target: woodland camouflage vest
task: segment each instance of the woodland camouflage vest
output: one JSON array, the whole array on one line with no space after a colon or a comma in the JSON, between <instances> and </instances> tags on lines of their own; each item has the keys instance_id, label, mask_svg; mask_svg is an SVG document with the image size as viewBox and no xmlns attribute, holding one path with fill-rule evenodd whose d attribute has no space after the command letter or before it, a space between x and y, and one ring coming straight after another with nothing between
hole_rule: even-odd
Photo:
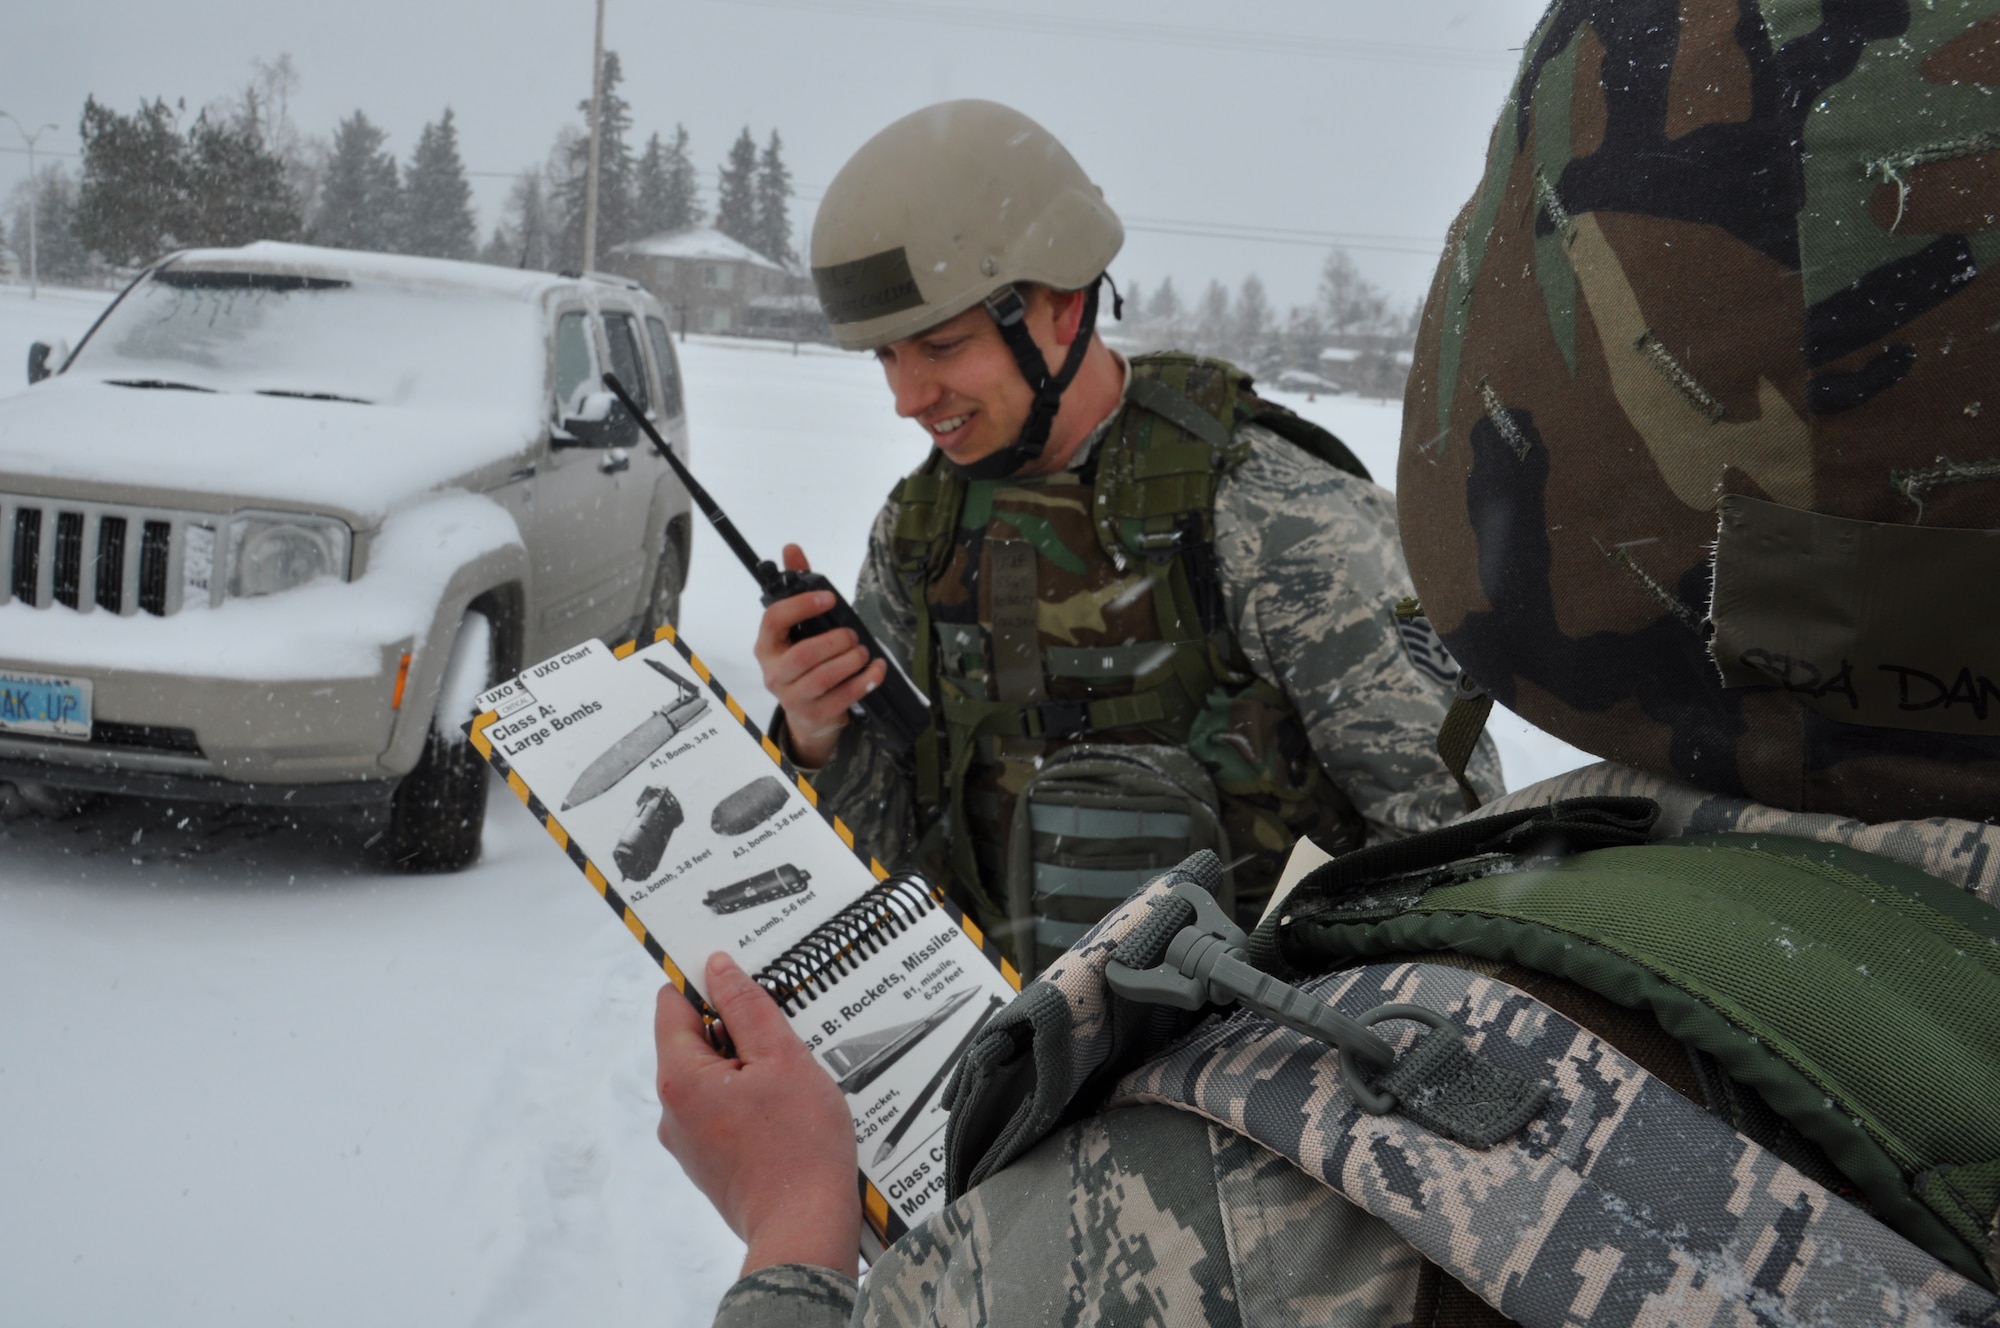
<instances>
[{"instance_id":1,"label":"woodland camouflage vest","mask_svg":"<svg viewBox=\"0 0 2000 1328\"><path fill-rule=\"evenodd\" d=\"M1077 743L1170 745L1191 751L1213 779L1232 853L1237 907L1253 920L1296 838L1303 833L1330 847L1359 841L1359 815L1318 766L1300 720L1278 690L1254 676L1227 623L1213 556L1213 503L1219 479L1249 455L1235 431L1243 422L1261 423L1350 473L1367 474L1337 438L1250 394L1248 377L1224 363L1174 353L1135 357L1128 397L1085 468L1053 475L967 483L950 473L935 456L898 486L895 555L918 616L912 676L933 698L940 723L918 746L918 792L932 831L925 844L925 868L955 886L996 937L1006 938L1005 854L1016 798L1043 758Z\"/></svg>"}]
</instances>

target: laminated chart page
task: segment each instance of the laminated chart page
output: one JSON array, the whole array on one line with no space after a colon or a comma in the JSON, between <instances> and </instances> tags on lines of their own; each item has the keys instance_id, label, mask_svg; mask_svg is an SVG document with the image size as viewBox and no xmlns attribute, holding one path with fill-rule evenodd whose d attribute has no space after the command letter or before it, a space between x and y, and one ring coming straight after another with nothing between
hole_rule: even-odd
<instances>
[{"instance_id":1,"label":"laminated chart page","mask_svg":"<svg viewBox=\"0 0 2000 1328\"><path fill-rule=\"evenodd\" d=\"M943 1204L944 1083L976 1031L1014 994L1018 979L971 923L915 876L891 877L856 848L846 827L819 809L812 791L671 628L645 648L584 643L481 695L470 738L679 988L706 1011L697 980L710 953L726 950L773 995L848 1099L859 1147L865 1215L875 1237L886 1244Z\"/></svg>"}]
</instances>

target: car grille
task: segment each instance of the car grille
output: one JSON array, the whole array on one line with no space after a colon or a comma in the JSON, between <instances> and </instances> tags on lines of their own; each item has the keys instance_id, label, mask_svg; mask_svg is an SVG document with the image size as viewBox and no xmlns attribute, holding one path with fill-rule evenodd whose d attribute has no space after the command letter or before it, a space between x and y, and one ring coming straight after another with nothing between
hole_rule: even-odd
<instances>
[{"instance_id":1,"label":"car grille","mask_svg":"<svg viewBox=\"0 0 2000 1328\"><path fill-rule=\"evenodd\" d=\"M59 501L0 494L0 605L14 600L36 608L62 607L83 612L102 610L123 616L141 612L159 616L175 613L186 604L208 602L217 519L207 515L83 502Z\"/></svg>"}]
</instances>

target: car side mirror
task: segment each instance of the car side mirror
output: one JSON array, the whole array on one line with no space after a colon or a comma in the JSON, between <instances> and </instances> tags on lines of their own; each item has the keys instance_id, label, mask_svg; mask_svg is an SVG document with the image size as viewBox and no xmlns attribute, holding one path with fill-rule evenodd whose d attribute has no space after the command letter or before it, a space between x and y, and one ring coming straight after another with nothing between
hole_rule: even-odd
<instances>
[{"instance_id":1,"label":"car side mirror","mask_svg":"<svg viewBox=\"0 0 2000 1328\"><path fill-rule=\"evenodd\" d=\"M52 376L59 371L69 356L69 347L65 341L59 339L52 343L37 341L29 347L27 359L27 382L32 385Z\"/></svg>"},{"instance_id":2,"label":"car side mirror","mask_svg":"<svg viewBox=\"0 0 2000 1328\"><path fill-rule=\"evenodd\" d=\"M550 441L555 448L580 446L604 448L627 446L636 439L638 432L636 421L617 399L609 392L593 392L583 396L577 405L575 414L562 420L560 429L568 438L557 436Z\"/></svg>"}]
</instances>

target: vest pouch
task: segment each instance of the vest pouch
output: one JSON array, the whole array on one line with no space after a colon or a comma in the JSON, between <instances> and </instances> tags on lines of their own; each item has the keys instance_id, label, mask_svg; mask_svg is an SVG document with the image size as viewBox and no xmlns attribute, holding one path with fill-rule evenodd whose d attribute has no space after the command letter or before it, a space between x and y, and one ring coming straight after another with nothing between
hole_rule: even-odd
<instances>
[{"instance_id":1,"label":"vest pouch","mask_svg":"<svg viewBox=\"0 0 2000 1328\"><path fill-rule=\"evenodd\" d=\"M1229 863L1229 840L1219 814L1220 801L1208 772L1183 749L1159 745L1083 743L1067 747L1045 758L1015 800L1010 826L1005 887L1010 927L1025 979L1041 971L1147 882L1205 848ZM1216 897L1226 911L1234 908L1234 882L1226 871Z\"/></svg>"}]
</instances>

